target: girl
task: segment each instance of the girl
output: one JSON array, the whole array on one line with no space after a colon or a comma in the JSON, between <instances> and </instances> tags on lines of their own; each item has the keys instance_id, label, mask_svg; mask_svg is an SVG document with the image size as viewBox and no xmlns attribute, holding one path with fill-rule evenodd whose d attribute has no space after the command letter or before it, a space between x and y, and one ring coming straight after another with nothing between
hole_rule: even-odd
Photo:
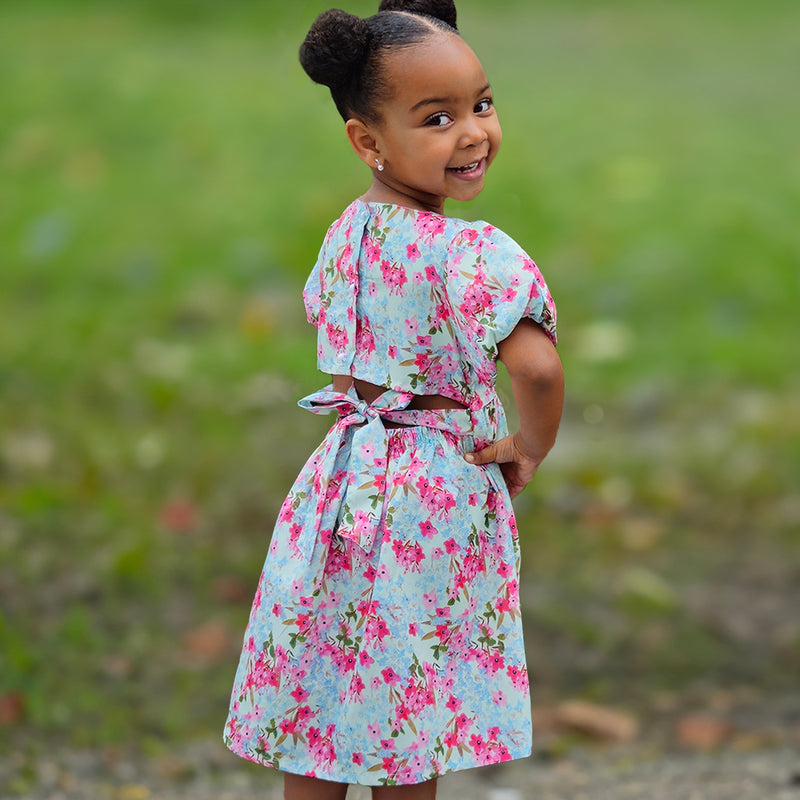
<instances>
[{"instance_id":1,"label":"girl","mask_svg":"<svg viewBox=\"0 0 800 800\"><path fill-rule=\"evenodd\" d=\"M538 268L512 239L484 222L470 223L443 215L444 199L470 200L478 195L501 142L501 131L482 64L457 33L455 7L441 0L383 0L377 15L363 20L340 11L328 11L317 18L299 52L309 77L329 87L355 153L372 170L372 186L331 225L303 294L309 319L318 329L318 369L332 376L332 385L299 403L314 413L338 412L337 421L304 467L281 508L245 636L225 737L227 747L246 758L284 771L286 799L343 800L349 783L372 785L373 799L434 798L438 774L528 756L531 748L530 700L520 618L517 532L510 500L529 482L555 440L563 399L563 375L555 348L555 308ZM497 358L507 366L520 419L520 429L510 436L495 388Z\"/></svg>"}]
</instances>

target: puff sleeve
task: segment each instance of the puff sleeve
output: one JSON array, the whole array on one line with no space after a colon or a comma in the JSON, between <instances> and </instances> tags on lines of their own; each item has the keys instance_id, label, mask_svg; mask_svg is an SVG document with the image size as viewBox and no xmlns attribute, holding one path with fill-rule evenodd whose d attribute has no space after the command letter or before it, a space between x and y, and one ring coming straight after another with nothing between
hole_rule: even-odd
<instances>
[{"instance_id":1,"label":"puff sleeve","mask_svg":"<svg viewBox=\"0 0 800 800\"><path fill-rule=\"evenodd\" d=\"M476 335L484 349L496 354L497 344L509 335L521 319L527 317L540 324L552 341L556 344L556 308L543 276L530 256L508 235L488 224L478 223L477 227L461 229L451 241L447 259L447 273L451 296L459 314Z\"/></svg>"},{"instance_id":2,"label":"puff sleeve","mask_svg":"<svg viewBox=\"0 0 800 800\"><path fill-rule=\"evenodd\" d=\"M362 204L353 203L328 230L316 263L307 280L303 293L304 302L308 321L316 327L318 332L317 360L319 370L329 374L339 373L348 374L355 357L356 347L356 303L359 291L359 261L364 228L369 219L369 210Z\"/></svg>"}]
</instances>

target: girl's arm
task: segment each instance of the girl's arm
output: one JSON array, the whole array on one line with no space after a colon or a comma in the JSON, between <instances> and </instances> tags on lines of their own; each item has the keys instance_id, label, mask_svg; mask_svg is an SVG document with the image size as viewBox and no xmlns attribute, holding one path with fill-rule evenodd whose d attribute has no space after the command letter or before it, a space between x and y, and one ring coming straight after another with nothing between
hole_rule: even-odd
<instances>
[{"instance_id":1,"label":"girl's arm","mask_svg":"<svg viewBox=\"0 0 800 800\"><path fill-rule=\"evenodd\" d=\"M513 396L519 414L520 426L518 431L497 441L478 452L468 454L464 457L471 463L479 465L495 462L500 464L511 497L516 497L533 477L539 466L554 444L561 417L564 395L564 380L561 362L553 344L542 328L532 320L526 318L520 321L510 335L498 344L499 358L504 364L510 376Z\"/></svg>"}]
</instances>

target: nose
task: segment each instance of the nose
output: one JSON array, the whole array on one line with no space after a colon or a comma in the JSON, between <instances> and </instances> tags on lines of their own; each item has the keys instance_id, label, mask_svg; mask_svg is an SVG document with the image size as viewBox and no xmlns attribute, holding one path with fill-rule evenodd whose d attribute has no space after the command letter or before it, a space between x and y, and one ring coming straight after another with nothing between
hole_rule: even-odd
<instances>
[{"instance_id":1,"label":"nose","mask_svg":"<svg viewBox=\"0 0 800 800\"><path fill-rule=\"evenodd\" d=\"M460 142L461 147L467 147L479 145L486 141L489 137L487 132L481 120L474 116L470 116L464 122L461 133Z\"/></svg>"}]
</instances>

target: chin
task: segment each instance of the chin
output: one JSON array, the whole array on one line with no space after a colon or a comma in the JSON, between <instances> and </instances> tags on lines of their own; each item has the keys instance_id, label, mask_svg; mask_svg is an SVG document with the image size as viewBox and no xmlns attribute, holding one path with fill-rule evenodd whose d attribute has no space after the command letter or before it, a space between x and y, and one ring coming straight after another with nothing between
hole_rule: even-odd
<instances>
[{"instance_id":1,"label":"chin","mask_svg":"<svg viewBox=\"0 0 800 800\"><path fill-rule=\"evenodd\" d=\"M477 198L484 188L484 184L482 181L480 185L469 191L460 192L458 195L452 195L451 199L461 202L468 202Z\"/></svg>"}]
</instances>

